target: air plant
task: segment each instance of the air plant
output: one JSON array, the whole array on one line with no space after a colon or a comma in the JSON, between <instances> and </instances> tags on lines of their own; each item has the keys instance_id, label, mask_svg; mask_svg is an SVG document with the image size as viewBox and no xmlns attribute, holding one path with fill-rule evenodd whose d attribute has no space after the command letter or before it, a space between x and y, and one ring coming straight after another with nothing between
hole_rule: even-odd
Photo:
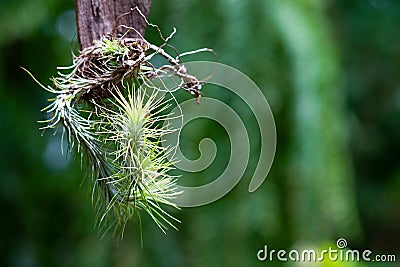
<instances>
[{"instance_id":1,"label":"air plant","mask_svg":"<svg viewBox=\"0 0 400 267\"><path fill-rule=\"evenodd\" d=\"M114 37L108 34L73 57L73 64L69 67L59 68L58 77L52 78L53 86L43 86L26 70L40 86L54 95L49 106L43 109L50 114L50 119L41 122L46 124L42 129L58 129L61 124L63 132L67 137L70 151L76 150L89 166L93 187L93 202L96 209L98 227L105 230L125 228L126 223L141 210L149 214L163 232L167 225L175 228L173 221L179 222L164 210L163 205L178 208L173 202L173 198L179 193L176 189L176 178L168 174L173 167L172 163L168 161L174 148L165 148L161 145L164 135L178 129L170 129L166 126L158 126L170 119L170 115L161 115L170 104L164 99L165 89L154 86L153 80L173 76L176 81L176 87L186 90L199 99L201 84L197 78L187 73L186 68L181 64L179 56L175 58L166 53L162 48L176 31L166 38L161 37L165 43L161 46L156 46L141 38ZM169 64L159 67L154 66L149 62L156 54L166 58ZM201 49L190 53L208 51L208 49Z\"/></svg>"}]
</instances>

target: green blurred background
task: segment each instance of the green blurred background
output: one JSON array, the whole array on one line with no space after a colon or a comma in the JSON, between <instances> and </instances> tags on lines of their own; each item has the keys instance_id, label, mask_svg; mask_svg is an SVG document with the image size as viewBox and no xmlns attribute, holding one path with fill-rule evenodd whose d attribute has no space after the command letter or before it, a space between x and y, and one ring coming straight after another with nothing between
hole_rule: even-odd
<instances>
[{"instance_id":1,"label":"green blurred background","mask_svg":"<svg viewBox=\"0 0 400 267\"><path fill-rule=\"evenodd\" d=\"M71 50L77 50L73 1L50 0L0 1L0 169L0 266L263 266L304 266L293 263L266 263L257 261L256 252L266 244L273 249L309 246L319 248L331 245L334 249L337 238L346 238L352 249L370 249L376 254L400 254L400 102L400 2L396 0L319 1L315 0L207 0L201 1L187 0L153 1L149 18L167 34L176 26L178 32L171 43L181 52L204 47L211 47L220 55L220 61L241 70L256 82L268 100L276 119L278 143L275 161L267 180L254 194L248 194L247 188L259 157L259 133L255 119L248 107L228 91L209 86L204 88L205 95L222 100L235 109L245 123L252 141L250 163L241 182L227 196L207 206L183 209L173 214L182 220L178 231L169 230L165 236L147 216L143 216L143 249L140 241L139 224L137 220L128 225L123 241L109 235L100 240L94 222L88 181L81 182L86 172L81 170L79 159L62 157L60 149L60 136L46 132L42 138L37 121L46 117L40 111L47 103L48 94L41 89L18 67L25 66L42 82L49 84L48 78L56 74L56 67L71 64ZM182 149L190 159L200 156L197 145L202 138L209 137L216 141L220 153L209 169L197 174L182 173L187 181L200 184L214 179L226 166L225 155L229 155L229 140L222 127L212 121L197 120L183 130ZM395 264L343 263L322 263L317 266L400 266ZM160 43L156 30L149 29L145 36L154 43ZM199 55L191 59L213 59L208 55ZM185 94L178 94L181 100L190 98Z\"/></svg>"}]
</instances>

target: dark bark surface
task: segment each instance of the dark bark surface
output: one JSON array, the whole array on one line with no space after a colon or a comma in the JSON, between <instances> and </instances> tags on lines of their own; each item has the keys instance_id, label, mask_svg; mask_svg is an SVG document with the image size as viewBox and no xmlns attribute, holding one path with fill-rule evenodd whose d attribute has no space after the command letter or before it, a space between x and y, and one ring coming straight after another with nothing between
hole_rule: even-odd
<instances>
[{"instance_id":1,"label":"dark bark surface","mask_svg":"<svg viewBox=\"0 0 400 267\"><path fill-rule=\"evenodd\" d=\"M149 12L152 0L75 0L78 38L82 49L92 45L94 40L98 40L105 34L110 33L115 36L119 36L126 33L127 29L119 26L123 25L135 28L143 36L146 27L146 23L143 17L135 10L130 10L137 6L146 18ZM126 36L133 37L138 37L138 33L132 30Z\"/></svg>"}]
</instances>

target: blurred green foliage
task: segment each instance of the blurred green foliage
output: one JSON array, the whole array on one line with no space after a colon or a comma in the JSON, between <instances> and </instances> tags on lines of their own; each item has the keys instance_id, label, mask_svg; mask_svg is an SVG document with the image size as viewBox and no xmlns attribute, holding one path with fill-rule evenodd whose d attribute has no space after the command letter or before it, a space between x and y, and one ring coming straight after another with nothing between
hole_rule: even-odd
<instances>
[{"instance_id":1,"label":"blurred green foliage","mask_svg":"<svg viewBox=\"0 0 400 267\"><path fill-rule=\"evenodd\" d=\"M252 195L246 191L259 155L259 134L254 116L241 100L221 88L206 86L203 92L208 96L219 99L229 104L245 122L252 143L250 163L242 180L234 190L215 203L201 207L184 209L175 215L182 220L178 232L171 230L165 236L147 217L143 216L143 249L141 246L137 220L127 226L125 240L119 241L109 235L100 240L93 226L94 216L90 200L89 186L81 180L85 175L79 160L61 155L60 136L46 132L42 138L36 122L46 116L39 110L46 105L49 95L38 87L18 66L28 67L44 84L56 71L55 66L70 65L71 50L77 50L73 1L49 0L0 1L0 168L0 266L260 266L255 253L265 245L278 249L311 242L317 246L335 242L340 237L346 238L352 248L369 249L376 253L399 254L400 226L400 164L398 154L400 147L400 31L400 2L393 0L346 1L284 0L153 1L149 20L159 25L166 35L175 27L179 30L171 42L180 52L206 47L212 48L219 54L221 62L240 69L257 83L270 103L277 124L278 144L275 162L266 182ZM201 138L209 137L216 141L220 155L209 169L197 174L184 174L186 179L200 183L209 181L223 170L229 141L223 128L211 121L199 120L184 129L182 139L183 150L189 158L199 157L197 146ZM145 36L152 42L160 42L156 31L149 28ZM190 60L213 59L206 54L192 56ZM331 265L336 266L370 266L365 263L359 265ZM178 96L184 100L190 97L183 93ZM277 262L273 265L291 265Z\"/></svg>"}]
</instances>

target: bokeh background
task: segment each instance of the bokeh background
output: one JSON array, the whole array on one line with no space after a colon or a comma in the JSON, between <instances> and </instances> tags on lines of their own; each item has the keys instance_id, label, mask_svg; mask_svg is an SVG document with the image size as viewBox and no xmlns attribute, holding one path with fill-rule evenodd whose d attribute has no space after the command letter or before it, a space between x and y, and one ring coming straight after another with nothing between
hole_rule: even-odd
<instances>
[{"instance_id":1,"label":"bokeh background","mask_svg":"<svg viewBox=\"0 0 400 267\"><path fill-rule=\"evenodd\" d=\"M49 77L56 75L56 67L71 64L71 50L77 50L73 1L50 0L0 1L0 266L122 266L263 266L312 266L308 264L259 262L255 254L266 245L272 249L307 247L318 249L335 245L337 238L346 238L351 249L370 249L375 253L400 255L400 48L400 2L396 0L360 0L354 1L324 0L207 0L201 1L187 0L153 1L149 19L167 34L176 26L178 32L171 42L181 52L204 47L214 48L222 62L241 70L256 82L268 100L276 120L278 143L275 161L267 180L254 194L248 194L247 188L259 157L259 133L255 119L250 110L242 101L222 88L204 87L204 93L225 102L235 109L245 123L252 141L250 163L240 183L225 197L212 204L196 208L186 208L173 214L182 220L178 231L170 229L165 236L146 215L142 216L143 230L143 246L137 220L128 225L123 241L108 234L101 240L95 227L88 180L84 180L85 170L81 170L79 158L61 156L60 136L47 131L42 137L37 121L46 118L39 110L47 105L48 96L19 66L27 67L43 83L50 84ZM199 157L198 142L207 136L216 142L219 154L215 162L206 170L198 174L183 173L183 183L201 184L211 180L223 171L229 151L229 140L223 128L213 121L199 120L185 126L182 137L182 148L189 159ZM395 263L333 263L323 262L314 266L400 266ZM157 32L149 28L145 36L154 43L160 43ZM212 59L211 55L202 55L186 59ZM179 94L181 100L189 99L186 94Z\"/></svg>"}]
</instances>

